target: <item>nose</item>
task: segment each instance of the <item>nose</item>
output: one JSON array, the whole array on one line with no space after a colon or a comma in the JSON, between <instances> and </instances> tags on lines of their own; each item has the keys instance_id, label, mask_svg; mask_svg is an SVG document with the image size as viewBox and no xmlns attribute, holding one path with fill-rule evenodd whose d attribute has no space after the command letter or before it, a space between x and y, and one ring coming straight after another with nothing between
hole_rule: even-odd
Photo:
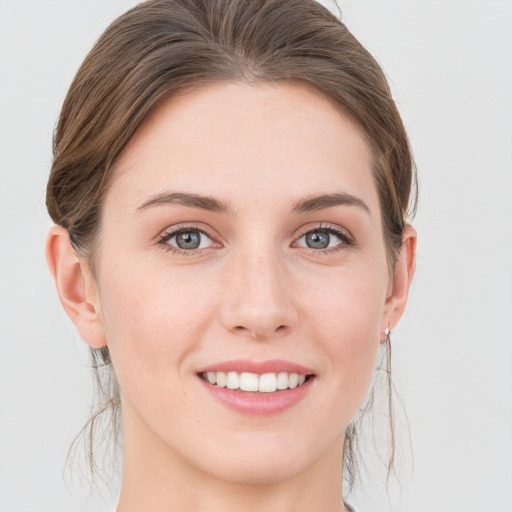
<instances>
[{"instance_id":1,"label":"nose","mask_svg":"<svg viewBox=\"0 0 512 512\"><path fill-rule=\"evenodd\" d=\"M223 301L222 320L225 327L229 332L259 340L267 340L282 336L291 331L297 323L298 317L292 298L292 292L286 270L278 256L260 254L255 256L241 257L235 262L230 263L224 286L225 300Z\"/></svg>"}]
</instances>

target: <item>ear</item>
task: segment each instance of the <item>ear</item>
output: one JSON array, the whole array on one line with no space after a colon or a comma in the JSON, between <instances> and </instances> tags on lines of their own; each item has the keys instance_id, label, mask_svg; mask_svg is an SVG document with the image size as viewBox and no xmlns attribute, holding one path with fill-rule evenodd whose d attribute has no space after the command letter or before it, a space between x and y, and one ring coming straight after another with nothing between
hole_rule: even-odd
<instances>
[{"instance_id":1,"label":"ear","mask_svg":"<svg viewBox=\"0 0 512 512\"><path fill-rule=\"evenodd\" d=\"M410 286L415 270L415 263L417 236L416 230L410 225L406 225L402 237L402 246L396 262L391 284L392 288L386 300L383 318L383 324L381 327L381 333L385 333L386 328L392 331L400 319L405 309L407 301ZM385 341L385 334L381 334L381 341Z\"/></svg>"},{"instance_id":2,"label":"ear","mask_svg":"<svg viewBox=\"0 0 512 512\"><path fill-rule=\"evenodd\" d=\"M46 260L55 283L60 300L67 314L74 324L83 340L93 347L98 348L106 346L106 339L104 331L97 287L86 260L78 256L71 243L67 230L60 226L52 226L47 236L46 251Z\"/></svg>"}]
</instances>

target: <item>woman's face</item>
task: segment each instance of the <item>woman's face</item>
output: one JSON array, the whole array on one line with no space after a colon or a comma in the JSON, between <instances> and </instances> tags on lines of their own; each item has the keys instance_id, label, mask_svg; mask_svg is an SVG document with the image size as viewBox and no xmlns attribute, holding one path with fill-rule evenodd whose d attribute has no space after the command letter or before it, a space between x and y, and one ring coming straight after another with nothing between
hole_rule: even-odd
<instances>
[{"instance_id":1,"label":"woman's face","mask_svg":"<svg viewBox=\"0 0 512 512\"><path fill-rule=\"evenodd\" d=\"M96 302L121 392L127 460L150 460L234 482L273 482L285 479L318 465L340 465L344 429L357 411L369 386L382 333L387 324L391 285L382 233L380 209L369 147L357 127L322 96L304 87L286 84L254 86L231 83L212 86L176 97L161 106L136 133L116 164L116 176L105 200L98 252ZM234 389L241 374L242 387L253 391Z\"/></svg>"}]
</instances>

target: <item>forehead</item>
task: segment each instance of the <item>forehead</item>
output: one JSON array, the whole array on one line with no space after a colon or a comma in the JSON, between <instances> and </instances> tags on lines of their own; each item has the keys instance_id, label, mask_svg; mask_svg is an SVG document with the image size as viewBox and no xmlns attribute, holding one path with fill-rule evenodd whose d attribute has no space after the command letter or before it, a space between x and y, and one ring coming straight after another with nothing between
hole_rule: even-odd
<instances>
[{"instance_id":1,"label":"forehead","mask_svg":"<svg viewBox=\"0 0 512 512\"><path fill-rule=\"evenodd\" d=\"M191 191L218 197L226 202L254 200L262 196L278 201L315 193L333 193L333 187L360 196L370 203L378 201L372 170L372 156L368 143L356 124L321 94L307 87L288 83L251 85L236 83L220 83L172 97L157 109L136 132L116 163L116 177L107 202L120 196L133 208L150 195L168 190Z\"/></svg>"}]
</instances>

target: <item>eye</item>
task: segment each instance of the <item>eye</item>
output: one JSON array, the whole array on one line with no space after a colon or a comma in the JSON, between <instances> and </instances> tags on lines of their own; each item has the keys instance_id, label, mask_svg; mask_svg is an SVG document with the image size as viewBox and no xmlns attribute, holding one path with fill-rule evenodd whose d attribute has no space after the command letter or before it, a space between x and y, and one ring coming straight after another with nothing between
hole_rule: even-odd
<instances>
[{"instance_id":1,"label":"eye","mask_svg":"<svg viewBox=\"0 0 512 512\"><path fill-rule=\"evenodd\" d=\"M174 248L185 252L203 249L213 246L213 241L207 233L200 229L191 227L189 228L181 228L164 234L160 240L160 243L165 244Z\"/></svg>"},{"instance_id":2,"label":"eye","mask_svg":"<svg viewBox=\"0 0 512 512\"><path fill-rule=\"evenodd\" d=\"M348 234L345 233L341 230L330 227L319 227L317 228L308 230L297 240L296 245L300 247L306 247L310 249L319 250L331 249L352 246L352 241Z\"/></svg>"}]
</instances>

